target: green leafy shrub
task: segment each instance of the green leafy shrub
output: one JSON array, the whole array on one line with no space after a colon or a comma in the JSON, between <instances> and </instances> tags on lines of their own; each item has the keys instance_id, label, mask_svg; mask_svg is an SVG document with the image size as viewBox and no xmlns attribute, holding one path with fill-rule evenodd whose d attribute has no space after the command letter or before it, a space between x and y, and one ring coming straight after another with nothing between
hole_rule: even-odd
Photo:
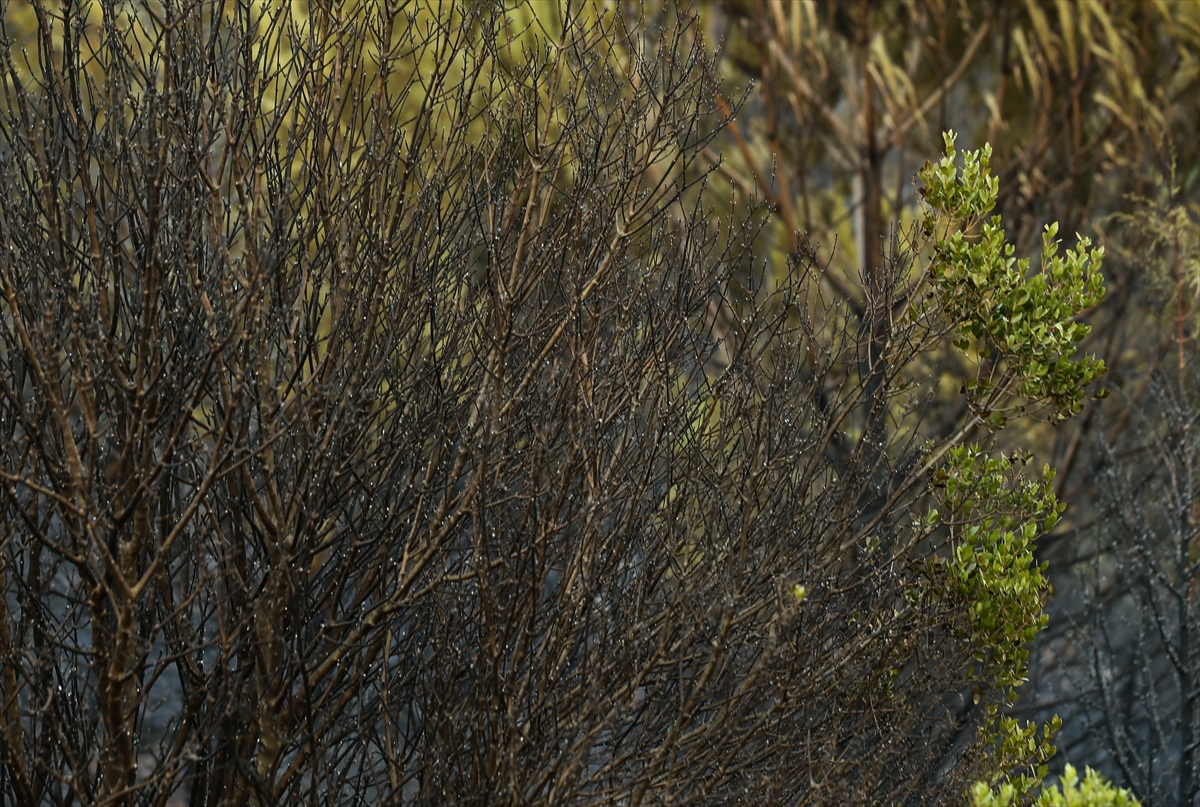
<instances>
[{"instance_id":1,"label":"green leafy shrub","mask_svg":"<svg viewBox=\"0 0 1200 807\"><path fill-rule=\"evenodd\" d=\"M954 332L954 347L977 362L976 376L962 384L974 421L998 430L1008 424L1008 416L1043 411L1055 423L1079 412L1088 385L1105 372L1104 362L1091 356L1076 358L1077 345L1091 329L1075 319L1105 296L1099 269L1104 253L1079 236L1077 248L1058 255L1057 223L1045 226L1039 268L1031 273L1029 259L1017 259L997 216L986 218L996 204L999 182L989 173L990 146L964 154L959 169L953 131L945 135L945 157L921 170L922 196L928 208L921 228L933 251L928 270L932 298L914 309L918 317L940 312ZM1034 541L1053 527L1065 510L1053 491L1054 470L1045 465L1039 481L1022 480L1019 472L1032 456L1027 450L995 458L978 445L947 445L937 457L945 463L934 470L930 488L944 512L930 507L921 528L928 534L939 527L947 532L945 550L929 561L926 597L955 597L966 611L958 634L974 648L972 679L988 684L975 687L975 702L985 710L980 739L993 771L990 783L978 783L972 792L999 793L1022 804L1042 781L1060 723L1055 717L1037 737L1037 727L1001 715L1027 674L1028 645L1048 623L1043 608L1050 593L1045 564L1034 562Z\"/></svg>"}]
</instances>

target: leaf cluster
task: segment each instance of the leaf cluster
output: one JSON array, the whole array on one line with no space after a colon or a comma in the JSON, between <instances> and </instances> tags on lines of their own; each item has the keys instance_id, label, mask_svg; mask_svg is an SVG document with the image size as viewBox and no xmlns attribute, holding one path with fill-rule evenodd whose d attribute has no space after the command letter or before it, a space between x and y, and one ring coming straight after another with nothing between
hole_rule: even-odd
<instances>
[{"instance_id":1,"label":"leaf cluster","mask_svg":"<svg viewBox=\"0 0 1200 807\"><path fill-rule=\"evenodd\" d=\"M975 444L951 448L945 466L934 471L932 482L935 498L945 507L945 514L931 510L926 522L944 523L951 532L952 557L934 562L939 582L944 580L966 605L968 617L963 637L971 642L984 677L1002 687L1016 687L1022 680L1028 655L1025 646L1047 622L1042 610L1048 591L1044 565L1035 563L1033 551L1035 538L1051 529L1064 510L1053 492L1054 471L1046 465L1040 483L1020 479L1021 462L1005 457L991 457Z\"/></svg>"},{"instance_id":2,"label":"leaf cluster","mask_svg":"<svg viewBox=\"0 0 1200 807\"><path fill-rule=\"evenodd\" d=\"M999 215L983 221L995 204L999 181L988 173L991 147L966 153L961 171L955 167L955 137L952 132L945 135L946 157L921 171L922 194L931 211L922 224L927 235L936 235L929 271L931 282L946 315L957 327L956 346L966 354L973 343L980 358L993 361L964 387L975 410L997 428L1006 423L1002 411L1018 397L1031 404L1046 404L1053 422L1061 421L1079 412L1088 385L1105 372L1104 362L1092 356L1074 359L1078 344L1092 329L1076 318L1105 297L1100 267L1104 248L1089 249L1091 240L1079 236L1079 247L1058 255L1057 223L1045 226L1039 267L1031 275L1029 259L1016 259L1014 245L1008 242Z\"/></svg>"},{"instance_id":3,"label":"leaf cluster","mask_svg":"<svg viewBox=\"0 0 1200 807\"><path fill-rule=\"evenodd\" d=\"M1067 763L1059 787L1044 788L1036 798L1027 798L1013 784L1005 784L995 789L989 789L985 783L977 783L972 789L970 795L970 807L1018 807L1025 804L1034 807L1140 807L1141 802L1127 789L1114 786L1104 777L1089 767L1081 780L1074 766Z\"/></svg>"}]
</instances>

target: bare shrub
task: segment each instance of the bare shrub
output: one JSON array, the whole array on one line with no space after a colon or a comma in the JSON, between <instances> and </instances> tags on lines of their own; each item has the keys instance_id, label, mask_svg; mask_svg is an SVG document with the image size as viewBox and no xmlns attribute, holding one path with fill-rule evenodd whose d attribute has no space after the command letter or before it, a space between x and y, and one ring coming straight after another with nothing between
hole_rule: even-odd
<instances>
[{"instance_id":1,"label":"bare shrub","mask_svg":"<svg viewBox=\"0 0 1200 807\"><path fill-rule=\"evenodd\" d=\"M863 311L823 299L815 254L770 273L747 250L756 233L737 220L710 221L700 152L712 141L713 77L692 23L671 8L638 21L586 14L521 24L497 10L314 6L309 17L277 4L154 4L54 9L38 2L30 65L7 43L1 153L0 447L4 492L0 548L3 792L17 804L345 804L940 803L954 801L989 762L976 733L999 689L965 632L967 603L930 587L929 565L954 532L911 525L934 464L920 437L926 352L954 327L934 307L910 316L922 293L918 243L874 272ZM972 413L943 450L983 422Z\"/></svg>"}]
</instances>

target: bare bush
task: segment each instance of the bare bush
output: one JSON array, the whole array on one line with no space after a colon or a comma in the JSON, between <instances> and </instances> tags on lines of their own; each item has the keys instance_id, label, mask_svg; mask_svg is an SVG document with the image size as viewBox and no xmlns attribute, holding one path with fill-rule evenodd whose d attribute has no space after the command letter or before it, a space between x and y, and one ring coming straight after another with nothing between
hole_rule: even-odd
<instances>
[{"instance_id":1,"label":"bare bush","mask_svg":"<svg viewBox=\"0 0 1200 807\"><path fill-rule=\"evenodd\" d=\"M1149 377L1136 405L1128 397L1125 418L1118 412L1106 425L1120 439L1095 446L1098 460L1089 477L1097 518L1072 531L1074 584L1041 643L1039 663L1062 671L1056 686L1040 685L1038 698L1069 717L1061 739L1068 750L1083 744L1147 805L1195 805L1200 795L1197 748L1200 735L1200 617L1197 555L1198 471L1197 412L1193 371L1182 383L1177 375L1159 370Z\"/></svg>"},{"instance_id":2,"label":"bare bush","mask_svg":"<svg viewBox=\"0 0 1200 807\"><path fill-rule=\"evenodd\" d=\"M922 299L919 243L874 272L863 311L822 299L814 254L779 273L753 269L753 229L709 219L703 151L712 140L713 75L691 22L671 8L638 21L588 14L520 25L497 10L315 6L307 17L280 5L166 4L56 10L38 2L31 64L7 42L1 136L0 429L4 502L0 548L3 791L15 804L341 804L948 803L991 762L976 731L1002 690L966 627L969 602L930 585L956 523L911 526L936 461L984 421L977 411L931 456L920 433L926 353L955 325Z\"/></svg>"}]
</instances>

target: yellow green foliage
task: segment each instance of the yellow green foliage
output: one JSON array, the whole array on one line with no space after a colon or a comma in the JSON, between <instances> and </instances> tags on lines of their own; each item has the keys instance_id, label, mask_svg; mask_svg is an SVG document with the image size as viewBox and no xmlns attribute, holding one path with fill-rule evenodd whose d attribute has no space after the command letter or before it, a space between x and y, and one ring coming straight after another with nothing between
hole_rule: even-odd
<instances>
[{"instance_id":1,"label":"yellow green foliage","mask_svg":"<svg viewBox=\"0 0 1200 807\"><path fill-rule=\"evenodd\" d=\"M970 807L1019 807L1026 804L1035 807L1140 807L1140 801L1128 790L1114 786L1093 769L1087 768L1081 781L1074 767L1068 764L1063 775L1060 788L1044 788L1039 796L1034 800L1022 799L1012 784L1005 784L993 790L981 782L974 784L970 794Z\"/></svg>"},{"instance_id":2,"label":"yellow green foliage","mask_svg":"<svg viewBox=\"0 0 1200 807\"><path fill-rule=\"evenodd\" d=\"M974 410L994 427L1005 426L1005 409L1024 410L1019 401L1049 406L1051 419L1059 422L1080 411L1086 386L1105 372L1104 362L1091 356L1075 359L1076 346L1091 330L1074 318L1103 299L1104 289L1100 268L1104 249L1090 249L1091 240L1078 235L1078 248L1058 256L1057 223L1045 226L1039 270L1030 274L1030 260L1014 258L1015 247L1007 241L999 215L983 221L995 205L999 181L989 173L990 145L965 155L962 172L955 165L955 135L945 134L946 156L935 165L928 163L921 173L923 197L934 213L923 221L926 233L936 238L930 276L946 316L957 325L959 337L955 344L966 353L973 340L981 357L993 360L965 387Z\"/></svg>"},{"instance_id":3,"label":"yellow green foliage","mask_svg":"<svg viewBox=\"0 0 1200 807\"><path fill-rule=\"evenodd\" d=\"M935 492L947 511L944 519L950 524L954 543L952 557L941 564L943 574L968 606L966 636L978 650L975 659L986 670L987 678L1002 687L1019 685L1024 675L1028 652L1025 647L1047 623L1042 607L1049 590L1043 572L1047 565L1034 563L1033 541L1052 527L1063 511L1052 490L1053 470L1045 466L1040 483L1020 480L1018 467L1011 458L989 456L977 446L961 446L950 450L947 465L934 473Z\"/></svg>"}]
</instances>

